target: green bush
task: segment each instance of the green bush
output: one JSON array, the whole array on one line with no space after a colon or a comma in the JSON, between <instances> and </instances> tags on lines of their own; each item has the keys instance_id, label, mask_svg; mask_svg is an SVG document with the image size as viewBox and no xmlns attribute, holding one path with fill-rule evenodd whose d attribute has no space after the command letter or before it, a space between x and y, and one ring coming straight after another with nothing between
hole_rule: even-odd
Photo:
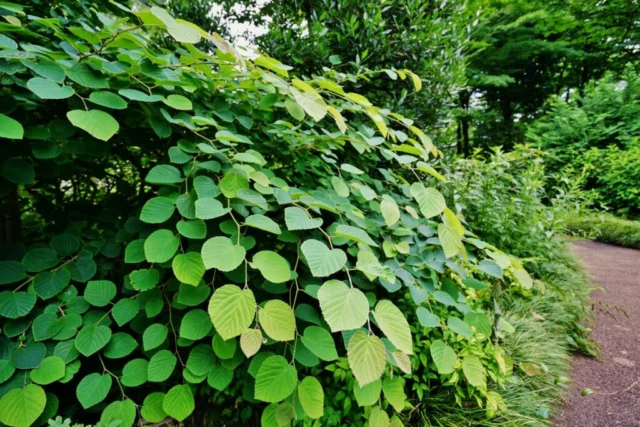
<instances>
[{"instance_id":1,"label":"green bush","mask_svg":"<svg viewBox=\"0 0 640 427\"><path fill-rule=\"evenodd\" d=\"M640 212L640 194L637 186L640 161L640 152L638 146L640 131L640 78L637 72L629 66L621 78L617 78L611 73L599 80L590 82L585 89L583 97L574 94L568 99L556 97L550 101L550 108L547 114L530 125L527 131L527 139L550 154L546 162L549 172L556 174L566 168L575 171L586 170L585 189L595 189L600 196L600 202L621 214L636 215Z\"/></svg>"},{"instance_id":2,"label":"green bush","mask_svg":"<svg viewBox=\"0 0 640 427\"><path fill-rule=\"evenodd\" d=\"M0 422L10 426L40 425L58 415L85 423L131 427L138 418L150 423L191 418L194 425L322 425L400 423L430 394L450 390L459 405L470 399L492 409L488 417L504 410L498 388L508 380L513 367L503 349L491 339L511 333L506 320L495 326L493 294L500 287L523 296L540 292L519 260L468 232L436 186L425 186L425 172L434 173L428 162L441 154L411 119L376 106L321 75L305 81L288 76L289 67L263 54L250 59L224 40L157 8L78 0L55 4L35 3L28 12L18 4L1 3L0 11L9 23L0 24L0 63L3 85L0 119L3 223L0 307ZM153 45L154 37L165 37L170 50Z\"/></svg>"},{"instance_id":3,"label":"green bush","mask_svg":"<svg viewBox=\"0 0 640 427\"><path fill-rule=\"evenodd\" d=\"M568 220L566 224L567 230L579 236L590 238L602 242L630 248L640 249L640 222L621 219L608 215L602 214L598 215L594 215L578 217Z\"/></svg>"}]
</instances>

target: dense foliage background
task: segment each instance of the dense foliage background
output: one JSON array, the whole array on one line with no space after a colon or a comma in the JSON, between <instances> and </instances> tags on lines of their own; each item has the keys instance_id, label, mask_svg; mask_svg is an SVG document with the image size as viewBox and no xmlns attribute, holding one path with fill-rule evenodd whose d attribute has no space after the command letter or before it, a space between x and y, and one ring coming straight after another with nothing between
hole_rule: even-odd
<instances>
[{"instance_id":1,"label":"dense foliage background","mask_svg":"<svg viewBox=\"0 0 640 427\"><path fill-rule=\"evenodd\" d=\"M197 425L513 425L546 425L566 390L571 350L596 356L598 349L589 339L590 288L575 261L565 253L562 237L568 228L592 235L617 236L584 227L597 221L575 221L589 207L602 207L631 218L639 214L639 187L637 38L640 9L634 2L550 1L296 0L34 1L27 4L0 2L0 153L0 210L0 426L93 424L112 427L161 422ZM240 25L260 27L260 33L237 34Z\"/></svg>"}]
</instances>

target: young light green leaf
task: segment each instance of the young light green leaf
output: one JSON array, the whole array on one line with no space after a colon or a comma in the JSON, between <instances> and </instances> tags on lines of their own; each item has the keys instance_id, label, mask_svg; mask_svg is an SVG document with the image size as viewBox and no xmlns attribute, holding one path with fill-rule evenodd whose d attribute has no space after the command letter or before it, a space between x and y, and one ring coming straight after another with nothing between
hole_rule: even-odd
<instances>
[{"instance_id":1,"label":"young light green leaf","mask_svg":"<svg viewBox=\"0 0 640 427\"><path fill-rule=\"evenodd\" d=\"M477 356L472 355L468 355L463 358L462 365L463 370L465 377L470 384L476 387L486 387L485 370L480 360Z\"/></svg>"},{"instance_id":2,"label":"young light green leaf","mask_svg":"<svg viewBox=\"0 0 640 427\"><path fill-rule=\"evenodd\" d=\"M73 88L69 86L61 86L49 79L38 77L34 77L27 82L27 88L30 90L40 98L45 100L50 99L66 99L76 94Z\"/></svg>"},{"instance_id":3,"label":"young light green leaf","mask_svg":"<svg viewBox=\"0 0 640 427\"><path fill-rule=\"evenodd\" d=\"M291 278L291 271L290 266L287 260L273 251L261 251L255 254L251 263L252 268L255 268L259 270L264 278L273 283L283 283L289 281Z\"/></svg>"},{"instance_id":4,"label":"young light green leaf","mask_svg":"<svg viewBox=\"0 0 640 427\"><path fill-rule=\"evenodd\" d=\"M316 228L320 227L323 223L322 218L311 218L309 214L304 210L298 207L287 207L285 210L285 222L287 226L288 230L292 231L301 230L307 230Z\"/></svg>"},{"instance_id":5,"label":"young light green leaf","mask_svg":"<svg viewBox=\"0 0 640 427\"><path fill-rule=\"evenodd\" d=\"M406 395L404 391L404 384L405 382L403 378L399 376L395 376L392 378L385 378L382 387L383 393L388 402L391 404L396 412L400 413L405 407Z\"/></svg>"},{"instance_id":6,"label":"young light green leaf","mask_svg":"<svg viewBox=\"0 0 640 427\"><path fill-rule=\"evenodd\" d=\"M384 344L378 337L372 335L368 336L366 332L359 330L352 337L349 342L348 349L348 363L360 387L364 386L380 379L383 373L386 362L386 352Z\"/></svg>"},{"instance_id":7,"label":"young light green leaf","mask_svg":"<svg viewBox=\"0 0 640 427\"><path fill-rule=\"evenodd\" d=\"M12 427L28 427L34 424L34 423L43 412L45 408L47 399L43 388L34 384L30 384L22 388L17 388L7 392L0 401L0 422Z\"/></svg>"},{"instance_id":8,"label":"young light green leaf","mask_svg":"<svg viewBox=\"0 0 640 427\"><path fill-rule=\"evenodd\" d=\"M106 397L112 385L112 377L108 374L101 375L97 373L93 373L84 377L78 384L76 391L76 397L84 409L89 408L103 401Z\"/></svg>"},{"instance_id":9,"label":"young light green leaf","mask_svg":"<svg viewBox=\"0 0 640 427\"><path fill-rule=\"evenodd\" d=\"M324 319L329 325L332 332L357 329L366 323L369 313L369 304L365 295L358 288L350 288L341 281L331 280L324 283L320 288L318 292L318 298Z\"/></svg>"},{"instance_id":10,"label":"young light green leaf","mask_svg":"<svg viewBox=\"0 0 640 427\"><path fill-rule=\"evenodd\" d=\"M309 239L302 243L301 249L306 259L313 276L316 277L326 277L331 275L342 269L346 263L347 259L346 254L340 249L330 249L323 243L314 239Z\"/></svg>"},{"instance_id":11,"label":"young light green leaf","mask_svg":"<svg viewBox=\"0 0 640 427\"><path fill-rule=\"evenodd\" d=\"M281 234L281 230L279 225L271 219L263 215L251 215L245 219L245 225L260 229L275 234Z\"/></svg>"},{"instance_id":12,"label":"young light green leaf","mask_svg":"<svg viewBox=\"0 0 640 427\"><path fill-rule=\"evenodd\" d=\"M38 368L31 371L30 374L30 378L34 383L44 385L50 384L64 377L65 373L65 362L60 358L56 356L51 356L44 359L43 360Z\"/></svg>"},{"instance_id":13,"label":"young light green leaf","mask_svg":"<svg viewBox=\"0 0 640 427\"><path fill-rule=\"evenodd\" d=\"M377 247L378 246L365 231L357 227L341 224L337 226L335 231L335 235L339 237L344 237L352 240L359 243L363 243L370 246Z\"/></svg>"},{"instance_id":14,"label":"young light green leaf","mask_svg":"<svg viewBox=\"0 0 640 427\"><path fill-rule=\"evenodd\" d=\"M421 212L425 218L429 219L442 213L446 207L446 203L444 198L438 190L434 188L425 188L423 184L419 183L413 183L410 188L410 192L418 204Z\"/></svg>"},{"instance_id":15,"label":"young light green leaf","mask_svg":"<svg viewBox=\"0 0 640 427\"><path fill-rule=\"evenodd\" d=\"M5 115L0 113L0 137L10 139L23 139L24 134L24 130L21 124L17 121Z\"/></svg>"},{"instance_id":16,"label":"young light green leaf","mask_svg":"<svg viewBox=\"0 0 640 427\"><path fill-rule=\"evenodd\" d=\"M410 328L406 319L400 310L389 300L380 300L376 306L374 313L374 317L380 328L395 347L409 355L413 354L412 347L412 340Z\"/></svg>"},{"instance_id":17,"label":"young light green leaf","mask_svg":"<svg viewBox=\"0 0 640 427\"><path fill-rule=\"evenodd\" d=\"M278 300L270 300L259 310L258 315L260 324L269 337L277 341L289 341L294 339L295 333L295 319L293 311L289 305L282 301Z\"/></svg>"},{"instance_id":18,"label":"young light green leaf","mask_svg":"<svg viewBox=\"0 0 640 427\"><path fill-rule=\"evenodd\" d=\"M243 290L235 285L224 285L215 291L209 303L208 311L212 322L216 330L224 340L228 340L242 334L251 324L255 316L256 304L255 298L253 292L249 289Z\"/></svg>"},{"instance_id":19,"label":"young light green leaf","mask_svg":"<svg viewBox=\"0 0 640 427\"><path fill-rule=\"evenodd\" d=\"M205 271L205 267L200 253L194 252L188 252L185 254L179 254L175 256L172 262L172 268L175 276L180 282L194 286L198 286L204 275Z\"/></svg>"},{"instance_id":20,"label":"young light green leaf","mask_svg":"<svg viewBox=\"0 0 640 427\"><path fill-rule=\"evenodd\" d=\"M247 329L242 332L240 339L240 346L243 352L248 359L259 351L263 341L263 337L262 332L258 329Z\"/></svg>"},{"instance_id":21,"label":"young light green leaf","mask_svg":"<svg viewBox=\"0 0 640 427\"><path fill-rule=\"evenodd\" d=\"M430 347L430 353L438 371L441 374L448 374L453 373L457 357L453 349L441 340L435 340Z\"/></svg>"},{"instance_id":22,"label":"young light green leaf","mask_svg":"<svg viewBox=\"0 0 640 427\"><path fill-rule=\"evenodd\" d=\"M300 403L306 415L312 419L319 419L324 413L324 393L321 383L314 377L305 377L298 386L298 396L300 400Z\"/></svg>"},{"instance_id":23,"label":"young light green leaf","mask_svg":"<svg viewBox=\"0 0 640 427\"><path fill-rule=\"evenodd\" d=\"M221 236L217 236L206 241L202 247L202 258L206 269L216 268L221 271L226 272L232 271L236 268L244 261L246 252L245 248L240 245L234 245L229 238Z\"/></svg>"},{"instance_id":24,"label":"young light green leaf","mask_svg":"<svg viewBox=\"0 0 640 427\"><path fill-rule=\"evenodd\" d=\"M391 226L395 224L399 221L400 217L400 213L399 208L396 202L393 198L388 195L383 195L380 205L381 212L387 226Z\"/></svg>"},{"instance_id":25,"label":"young light green leaf","mask_svg":"<svg viewBox=\"0 0 640 427\"><path fill-rule=\"evenodd\" d=\"M119 110L126 109L128 104L125 100L118 95L108 91L97 91L92 93L89 97L89 101L106 108L116 109Z\"/></svg>"}]
</instances>

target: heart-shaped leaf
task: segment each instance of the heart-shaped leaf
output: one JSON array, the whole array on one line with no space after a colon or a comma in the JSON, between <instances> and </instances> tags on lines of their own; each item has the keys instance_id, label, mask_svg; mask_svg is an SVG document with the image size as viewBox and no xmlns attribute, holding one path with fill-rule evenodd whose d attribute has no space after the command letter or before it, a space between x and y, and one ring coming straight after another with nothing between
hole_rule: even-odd
<instances>
[{"instance_id":1,"label":"heart-shaped leaf","mask_svg":"<svg viewBox=\"0 0 640 427\"><path fill-rule=\"evenodd\" d=\"M245 248L240 245L234 245L229 238L221 236L217 236L206 241L202 247L202 258L206 269L216 268L221 271L226 272L232 271L236 268L244 261L246 252Z\"/></svg>"},{"instance_id":2,"label":"heart-shaped leaf","mask_svg":"<svg viewBox=\"0 0 640 427\"><path fill-rule=\"evenodd\" d=\"M306 241L301 245L301 249L308 263L310 269L314 277L327 277L337 272L343 268L347 260L346 254L340 249L330 249L323 243L317 240L311 239Z\"/></svg>"}]
</instances>

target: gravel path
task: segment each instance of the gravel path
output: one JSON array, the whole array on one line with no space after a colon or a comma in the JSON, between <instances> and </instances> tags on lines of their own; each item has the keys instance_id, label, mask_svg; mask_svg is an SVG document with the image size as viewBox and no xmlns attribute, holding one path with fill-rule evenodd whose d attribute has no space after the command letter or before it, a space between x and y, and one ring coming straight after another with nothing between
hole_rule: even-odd
<instances>
[{"instance_id":1,"label":"gravel path","mask_svg":"<svg viewBox=\"0 0 640 427\"><path fill-rule=\"evenodd\" d=\"M585 427L640 426L640 384L633 387L632 384L640 379L640 251L589 241L579 241L573 244L573 249L583 261L592 277L592 282L604 290L594 292L593 299L601 303L599 306L612 313L615 317L602 312L597 313L593 337L602 348L602 359L598 360L581 356L575 356L572 376L574 381L567 403L558 418L558 427ZM580 397L580 392L585 386L594 389L596 393L586 397ZM623 309L627 314L617 311L615 307Z\"/></svg>"}]
</instances>

